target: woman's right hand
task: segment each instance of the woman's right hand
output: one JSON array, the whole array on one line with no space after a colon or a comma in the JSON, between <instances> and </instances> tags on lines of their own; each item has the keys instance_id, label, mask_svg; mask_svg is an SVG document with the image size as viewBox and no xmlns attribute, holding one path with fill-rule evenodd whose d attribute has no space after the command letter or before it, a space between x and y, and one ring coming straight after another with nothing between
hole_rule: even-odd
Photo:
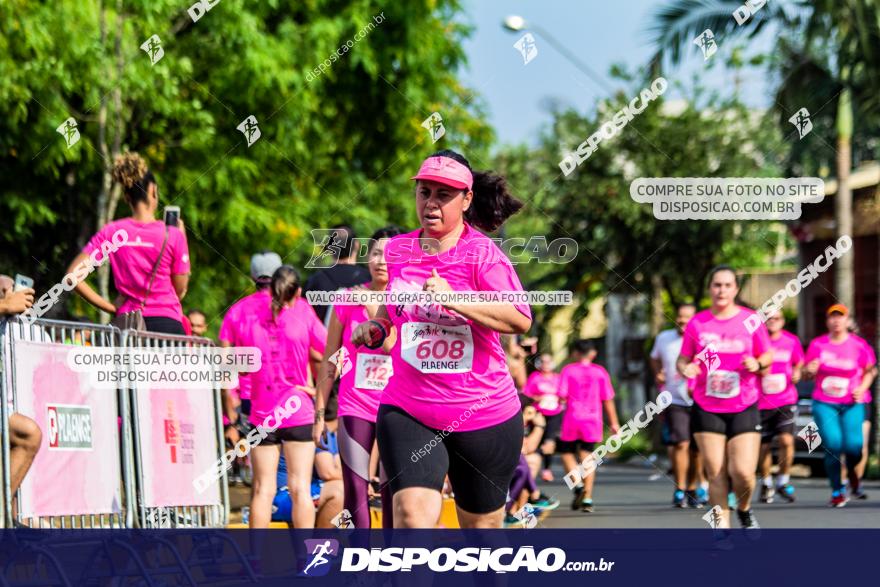
<instances>
[{"instance_id":1,"label":"woman's right hand","mask_svg":"<svg viewBox=\"0 0 880 587\"><path fill-rule=\"evenodd\" d=\"M814 377L818 371L820 366L819 359L814 359L808 363L805 367L806 374L810 377Z\"/></svg>"},{"instance_id":2,"label":"woman's right hand","mask_svg":"<svg viewBox=\"0 0 880 587\"><path fill-rule=\"evenodd\" d=\"M700 369L699 365L695 362L691 362L686 365L682 370L682 374L685 378L690 379L697 377L699 375Z\"/></svg>"},{"instance_id":3,"label":"woman's right hand","mask_svg":"<svg viewBox=\"0 0 880 587\"><path fill-rule=\"evenodd\" d=\"M351 338L351 343L356 346L361 346L369 343L371 339L371 333L372 325L368 322L362 322L353 330Z\"/></svg>"},{"instance_id":4,"label":"woman's right hand","mask_svg":"<svg viewBox=\"0 0 880 587\"><path fill-rule=\"evenodd\" d=\"M312 434L313 441L317 447L325 447L324 435L325 429L325 423L323 418L313 423Z\"/></svg>"}]
</instances>

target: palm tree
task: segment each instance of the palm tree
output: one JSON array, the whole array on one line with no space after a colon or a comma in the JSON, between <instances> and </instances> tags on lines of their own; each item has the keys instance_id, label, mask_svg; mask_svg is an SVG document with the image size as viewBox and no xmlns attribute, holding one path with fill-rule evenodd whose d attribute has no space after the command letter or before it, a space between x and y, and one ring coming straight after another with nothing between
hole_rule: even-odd
<instances>
[{"instance_id":1,"label":"palm tree","mask_svg":"<svg viewBox=\"0 0 880 587\"><path fill-rule=\"evenodd\" d=\"M880 27L880 9L873 0L796 0L768 2L741 26L731 14L743 4L737 0L675 0L672 4L658 10L653 28L657 50L650 63L658 74L665 59L678 64L682 49L688 48L696 36L710 28L720 43L732 36L754 37L772 23L782 34L777 37L777 49L791 56L777 91L777 104L791 103L792 96L815 96L817 91L826 92L831 88L837 103L836 118L838 191L835 202L836 229L838 237L852 233L852 196L848 181L852 166L853 98L857 99L862 113L875 114L880 104L875 89L880 78ZM835 263L835 287L837 299L853 308L854 294L853 255L844 255ZM780 112L786 125L791 112ZM802 75L808 71L814 75Z\"/></svg>"}]
</instances>

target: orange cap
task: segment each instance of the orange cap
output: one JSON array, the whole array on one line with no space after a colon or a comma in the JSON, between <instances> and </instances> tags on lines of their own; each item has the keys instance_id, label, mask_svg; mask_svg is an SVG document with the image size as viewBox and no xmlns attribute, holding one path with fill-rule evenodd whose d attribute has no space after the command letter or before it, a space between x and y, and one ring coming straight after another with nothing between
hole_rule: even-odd
<instances>
[{"instance_id":1,"label":"orange cap","mask_svg":"<svg viewBox=\"0 0 880 587\"><path fill-rule=\"evenodd\" d=\"M836 312L841 314L845 316L849 314L848 308L843 304L837 303L829 307L826 312L826 316L830 316L831 314Z\"/></svg>"}]
</instances>

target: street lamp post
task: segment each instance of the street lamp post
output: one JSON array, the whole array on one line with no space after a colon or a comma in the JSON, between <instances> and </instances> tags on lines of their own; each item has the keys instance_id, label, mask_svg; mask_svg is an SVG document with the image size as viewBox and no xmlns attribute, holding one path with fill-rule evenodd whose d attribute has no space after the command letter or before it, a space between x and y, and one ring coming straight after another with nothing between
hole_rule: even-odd
<instances>
[{"instance_id":1,"label":"street lamp post","mask_svg":"<svg viewBox=\"0 0 880 587\"><path fill-rule=\"evenodd\" d=\"M511 32L517 32L528 29L535 31L561 54L582 72L589 77L600 86L611 93L615 92L599 75L583 62L545 29L533 23L528 22L522 17L518 15L511 15L506 17L502 23L502 27Z\"/></svg>"}]
</instances>

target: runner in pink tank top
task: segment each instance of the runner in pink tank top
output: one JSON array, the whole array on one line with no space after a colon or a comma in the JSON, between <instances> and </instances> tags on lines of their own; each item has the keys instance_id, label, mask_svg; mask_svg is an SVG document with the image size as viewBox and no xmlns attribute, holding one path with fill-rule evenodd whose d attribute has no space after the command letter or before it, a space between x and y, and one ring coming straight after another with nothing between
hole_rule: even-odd
<instances>
[{"instance_id":1,"label":"runner in pink tank top","mask_svg":"<svg viewBox=\"0 0 880 587\"><path fill-rule=\"evenodd\" d=\"M416 176L415 203L422 229L392 238L385 248L389 282L387 291L397 297L397 303L381 307L376 317L390 321L394 343L391 351L393 374L384 391L378 415L377 432L380 455L394 494L394 527L431 528L437 524L441 509L441 489L447 472L455 495L461 527L502 528L507 491L519 459L522 442L520 404L498 335L525 333L532 325L529 305L507 301L480 305L453 300L425 305L405 300L405 294L415 292L495 291L522 291L520 281L505 254L478 230L494 231L523 205L509 194L504 178L487 173L473 172L465 157L447 149L427 158ZM376 324L359 324L353 335L354 344L366 344L375 338Z\"/></svg>"},{"instance_id":2,"label":"runner in pink tank top","mask_svg":"<svg viewBox=\"0 0 880 587\"><path fill-rule=\"evenodd\" d=\"M709 479L710 507L719 506L721 513L718 525L719 537L723 539L730 526L728 505L729 479L737 502L737 514L742 527L753 531L759 528L750 504L755 482L755 474L760 450L759 373L771 366L772 351L767 330L754 312L735 303L739 292L738 278L733 268L722 264L709 273L710 309L699 312L691 319L684 331L681 352L676 364L679 373L686 378L695 378L693 389L692 427L695 439L704 458L704 466Z\"/></svg>"}]
</instances>

